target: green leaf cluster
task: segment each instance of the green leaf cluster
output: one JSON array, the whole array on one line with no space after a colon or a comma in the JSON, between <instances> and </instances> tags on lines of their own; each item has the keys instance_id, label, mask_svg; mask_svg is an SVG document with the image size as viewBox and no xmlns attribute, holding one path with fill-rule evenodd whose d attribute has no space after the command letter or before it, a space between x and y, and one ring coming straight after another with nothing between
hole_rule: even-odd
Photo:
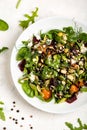
<instances>
[{"instance_id":1,"label":"green leaf cluster","mask_svg":"<svg viewBox=\"0 0 87 130\"><path fill-rule=\"evenodd\" d=\"M27 14L24 14L24 18L25 16L26 20L21 20L19 25L24 29L26 28L31 24L35 22L35 18L38 17L38 8L36 7L34 11L31 12L31 15Z\"/></svg>"}]
</instances>

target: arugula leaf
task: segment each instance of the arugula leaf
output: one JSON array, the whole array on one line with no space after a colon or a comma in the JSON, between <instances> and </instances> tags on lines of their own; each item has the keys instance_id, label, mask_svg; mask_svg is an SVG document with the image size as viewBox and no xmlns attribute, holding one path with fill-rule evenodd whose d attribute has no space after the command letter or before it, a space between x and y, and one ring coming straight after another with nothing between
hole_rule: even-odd
<instances>
[{"instance_id":1,"label":"arugula leaf","mask_svg":"<svg viewBox=\"0 0 87 130\"><path fill-rule=\"evenodd\" d=\"M18 8L21 2L21 0L18 0L16 6L16 10Z\"/></svg>"},{"instance_id":2,"label":"arugula leaf","mask_svg":"<svg viewBox=\"0 0 87 130\"><path fill-rule=\"evenodd\" d=\"M4 51L8 49L8 47L3 47L0 49L0 53L2 53Z\"/></svg>"},{"instance_id":3,"label":"arugula leaf","mask_svg":"<svg viewBox=\"0 0 87 130\"><path fill-rule=\"evenodd\" d=\"M0 119L4 121L5 121L5 116L3 110L2 106L1 108L0 106ZM4 104L1 100L0 103L0 105L3 105Z\"/></svg>"},{"instance_id":4,"label":"arugula leaf","mask_svg":"<svg viewBox=\"0 0 87 130\"><path fill-rule=\"evenodd\" d=\"M79 126L78 127L74 127L72 123L66 122L65 123L66 126L71 130L87 130L87 124L83 124L81 120L80 119L79 117L77 120Z\"/></svg>"},{"instance_id":5,"label":"arugula leaf","mask_svg":"<svg viewBox=\"0 0 87 130\"><path fill-rule=\"evenodd\" d=\"M69 128L71 129L69 130L73 130L73 124L69 123L70 122L65 122L65 125Z\"/></svg>"},{"instance_id":6,"label":"arugula leaf","mask_svg":"<svg viewBox=\"0 0 87 130\"><path fill-rule=\"evenodd\" d=\"M81 90L81 92L87 92L87 87L83 87L79 90Z\"/></svg>"},{"instance_id":7,"label":"arugula leaf","mask_svg":"<svg viewBox=\"0 0 87 130\"><path fill-rule=\"evenodd\" d=\"M80 119L79 117L78 120L77 120L81 128L83 128L83 125L81 120Z\"/></svg>"},{"instance_id":8,"label":"arugula leaf","mask_svg":"<svg viewBox=\"0 0 87 130\"><path fill-rule=\"evenodd\" d=\"M35 22L35 17L38 17L38 9L37 6L35 10L31 12L31 15L25 14L24 15L26 19L27 17L27 20L21 20L19 25L24 29L26 28L31 24Z\"/></svg>"},{"instance_id":9,"label":"arugula leaf","mask_svg":"<svg viewBox=\"0 0 87 130\"><path fill-rule=\"evenodd\" d=\"M9 26L8 25L4 20L0 19L0 31L4 31L8 30Z\"/></svg>"},{"instance_id":10,"label":"arugula leaf","mask_svg":"<svg viewBox=\"0 0 87 130\"><path fill-rule=\"evenodd\" d=\"M87 34L86 33L83 33L79 34L79 39L83 40L83 41L87 42Z\"/></svg>"}]
</instances>

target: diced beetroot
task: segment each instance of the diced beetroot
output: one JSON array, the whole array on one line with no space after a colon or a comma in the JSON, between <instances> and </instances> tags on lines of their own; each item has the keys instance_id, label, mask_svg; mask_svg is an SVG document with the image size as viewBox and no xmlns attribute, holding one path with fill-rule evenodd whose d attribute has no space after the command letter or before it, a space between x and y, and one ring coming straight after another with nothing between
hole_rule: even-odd
<instances>
[{"instance_id":1,"label":"diced beetroot","mask_svg":"<svg viewBox=\"0 0 87 130\"><path fill-rule=\"evenodd\" d=\"M74 95L73 96L67 99L66 101L67 103L71 103L75 101L76 99L77 101L77 97L78 96Z\"/></svg>"},{"instance_id":2,"label":"diced beetroot","mask_svg":"<svg viewBox=\"0 0 87 130\"><path fill-rule=\"evenodd\" d=\"M37 36L33 36L33 43L37 44L38 43L41 41L35 37Z\"/></svg>"},{"instance_id":3,"label":"diced beetroot","mask_svg":"<svg viewBox=\"0 0 87 130\"><path fill-rule=\"evenodd\" d=\"M57 78L51 78L50 81L50 85L57 86L58 84Z\"/></svg>"},{"instance_id":4,"label":"diced beetroot","mask_svg":"<svg viewBox=\"0 0 87 130\"><path fill-rule=\"evenodd\" d=\"M23 71L26 63L26 60L25 59L21 61L18 65L19 69L22 71Z\"/></svg>"},{"instance_id":5,"label":"diced beetroot","mask_svg":"<svg viewBox=\"0 0 87 130\"><path fill-rule=\"evenodd\" d=\"M85 45L86 48L87 46L87 42L86 41L84 45Z\"/></svg>"},{"instance_id":6,"label":"diced beetroot","mask_svg":"<svg viewBox=\"0 0 87 130\"><path fill-rule=\"evenodd\" d=\"M84 85L87 87L87 81L85 81Z\"/></svg>"}]
</instances>

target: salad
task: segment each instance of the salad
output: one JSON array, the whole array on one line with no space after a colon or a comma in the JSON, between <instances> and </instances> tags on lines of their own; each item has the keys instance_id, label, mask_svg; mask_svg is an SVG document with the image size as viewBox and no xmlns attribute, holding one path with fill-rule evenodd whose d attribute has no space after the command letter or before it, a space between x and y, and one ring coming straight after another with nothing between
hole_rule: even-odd
<instances>
[{"instance_id":1,"label":"salad","mask_svg":"<svg viewBox=\"0 0 87 130\"><path fill-rule=\"evenodd\" d=\"M22 47L17 51L16 60L17 60L20 71L22 71L22 75L18 81L20 83L23 90L29 97L36 97L42 100L43 101L48 102L54 99L55 103L64 102L72 103L73 102L77 99L78 94L81 92L87 92L87 33L77 29L77 30L70 26L66 27L61 28L63 29L53 29L43 33L42 34L41 30L39 35L34 35L26 41L22 41Z\"/></svg>"}]
</instances>

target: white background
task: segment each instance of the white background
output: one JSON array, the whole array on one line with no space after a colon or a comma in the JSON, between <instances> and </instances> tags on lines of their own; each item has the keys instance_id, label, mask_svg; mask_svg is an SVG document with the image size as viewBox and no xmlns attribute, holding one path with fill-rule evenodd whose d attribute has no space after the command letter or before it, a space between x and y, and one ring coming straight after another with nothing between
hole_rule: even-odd
<instances>
[{"instance_id":1,"label":"white background","mask_svg":"<svg viewBox=\"0 0 87 130\"><path fill-rule=\"evenodd\" d=\"M9 25L9 29L5 32L0 31L0 48L3 46L8 46L9 50L4 53L0 54L0 100L3 100L5 104L4 109L6 117L6 121L5 122L0 120L0 130L2 130L4 126L5 127L9 130L30 130L30 124L33 128L33 130L68 130L68 129L65 125L65 121L71 122L75 125L77 125L76 121L77 121L78 116L84 123L87 123L87 104L83 106L74 112L66 114L52 114L41 111L33 107L24 100L19 94L15 88L14 83L13 83L10 71L10 60L12 49L17 39L23 31L19 25L19 21L24 18L22 14L29 13L36 7L40 8L39 9L39 16L37 20L51 16L56 16L69 18L74 19L82 23L87 24L87 0L38 0L22 0L22 1L18 9L14 8L16 7L17 0L0 0L0 19L2 19L6 21ZM16 126L15 122L11 119L8 118L10 117L14 118L13 117L18 120L18 124ZM14 107L12 101L16 101L16 106L13 111L9 110ZM21 117L25 118L23 122L21 119ZM16 112L17 109L21 111L18 113ZM21 129L20 126L22 123L23 127ZM33 117L32 118L29 116L33 115Z\"/></svg>"}]
</instances>

